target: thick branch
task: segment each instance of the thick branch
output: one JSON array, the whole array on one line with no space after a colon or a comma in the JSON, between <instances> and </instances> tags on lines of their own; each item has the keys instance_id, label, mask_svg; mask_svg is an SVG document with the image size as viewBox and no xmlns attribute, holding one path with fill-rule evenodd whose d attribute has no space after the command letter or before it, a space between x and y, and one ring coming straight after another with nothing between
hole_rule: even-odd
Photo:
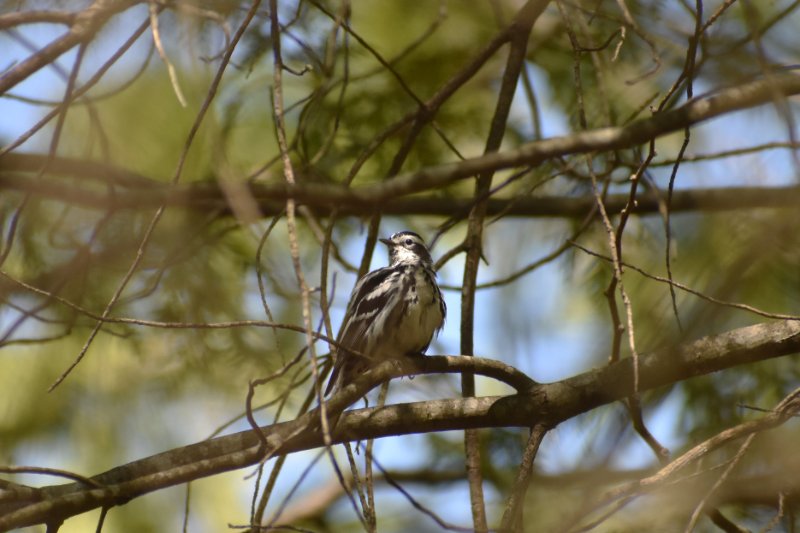
<instances>
[{"instance_id":1,"label":"thick branch","mask_svg":"<svg viewBox=\"0 0 800 533\"><path fill-rule=\"evenodd\" d=\"M332 437L335 442L417 433L487 427L530 427L535 424L551 427L582 413L629 396L633 391L633 371L631 359L624 360L553 384L537 385L520 377L519 393L515 395L430 401L351 411L342 416ZM28 492L14 500L16 491L3 489L0 502L0 531L71 516L102 506L119 505L137 496L195 479L254 464L262 458L261 440L251 431L245 431L176 449L130 463L94 477L105 488L93 488L77 483L46 487L37 490L38 500L32 501ZM800 351L800 322L786 321L751 326L642 356L639 361L640 390L647 390L728 368L790 354ZM473 365L469 370L479 374L491 371L497 376L518 375L500 363L485 364L481 359L431 357L405 361L400 365L389 362L380 365L345 388L329 401L329 411L334 414L356 400L365 390L386 378L435 369L460 372ZM313 411L296 420L262 428L273 456L322 446L322 437L312 422L318 415Z\"/></svg>"},{"instance_id":2,"label":"thick branch","mask_svg":"<svg viewBox=\"0 0 800 533\"><path fill-rule=\"evenodd\" d=\"M138 174L103 163L57 157L48 164L48 172L55 175L81 179L88 184L82 185L53 178L33 180L22 174L37 172L47 161L47 155L25 154L8 154L0 158L0 189L20 191L78 206L103 210L155 208L163 204L207 211L217 209L222 217L233 214L225 195L216 183L196 183L172 187ZM372 214L377 209L384 215L404 215L465 216L476 203L471 198L416 197L391 199L376 205L362 204L350 189L343 189L339 203L332 203L326 195L315 196L315 186L299 186L304 191L302 204L312 208L318 216L328 216L335 207L339 216L360 216ZM671 212L739 210L749 208L796 208L800 203L800 186L781 187L746 187L702 188L674 191L671 206ZM486 200L486 215L583 218L594 206L594 197L543 196L539 197L490 198ZM248 189L265 217L281 214L289 195L286 186L255 184ZM653 193L638 194L633 212L640 214L658 214L658 199ZM611 214L620 212L629 200L627 194L610 194L605 199L606 210ZM106 183L115 185L114 194L107 194ZM92 186L91 181L98 182L102 187Z\"/></svg>"},{"instance_id":3,"label":"thick branch","mask_svg":"<svg viewBox=\"0 0 800 533\"><path fill-rule=\"evenodd\" d=\"M488 153L476 158L437 166L398 176L383 183L368 185L353 189L359 199L364 202L382 202L394 197L443 187L453 182L489 171L525 166L535 166L549 159L576 154L632 148L664 135L680 130L703 121L735 111L771 102L778 95L786 96L800 93L800 76L788 75L757 81L718 91L710 96L696 98L673 110L640 120L623 127L612 127L589 130L529 143L512 150Z\"/></svg>"}]
</instances>

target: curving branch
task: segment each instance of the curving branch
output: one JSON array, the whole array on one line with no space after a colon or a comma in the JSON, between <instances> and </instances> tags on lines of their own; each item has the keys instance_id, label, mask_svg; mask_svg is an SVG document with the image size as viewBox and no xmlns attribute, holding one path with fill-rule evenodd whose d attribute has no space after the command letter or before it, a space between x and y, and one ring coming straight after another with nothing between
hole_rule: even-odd
<instances>
[{"instance_id":1,"label":"curving branch","mask_svg":"<svg viewBox=\"0 0 800 533\"><path fill-rule=\"evenodd\" d=\"M29 11L18 11L6 13L0 15L0 30L4 30L26 24L46 23L57 24L72 25L78 13L66 11L31 10Z\"/></svg>"},{"instance_id":2,"label":"curving branch","mask_svg":"<svg viewBox=\"0 0 800 533\"><path fill-rule=\"evenodd\" d=\"M407 434L492 427L552 427L579 414L627 397L633 392L633 366L630 358L552 384L538 384L503 363L478 358L433 356L399 362L391 361L382 363L343 389L328 401L329 416L334 416L377 384L387 379L408 374L469 371L502 379L519 390L515 395L426 401L351 411L342 415L331 437L335 443ZM168 487L257 463L267 454L271 456L283 455L322 446L322 436L317 428L318 412L312 411L295 420L260 428L268 448L262 448L262 439L252 431L241 432L171 450L118 467L90 478L103 487L92 487L78 482L35 489L18 487L0 483L0 531L34 524L58 521L96 508L120 505L136 497ZM749 326L641 356L639 360L640 390L645 391L694 377L754 362L800 352L800 321L782 321Z\"/></svg>"}]
</instances>

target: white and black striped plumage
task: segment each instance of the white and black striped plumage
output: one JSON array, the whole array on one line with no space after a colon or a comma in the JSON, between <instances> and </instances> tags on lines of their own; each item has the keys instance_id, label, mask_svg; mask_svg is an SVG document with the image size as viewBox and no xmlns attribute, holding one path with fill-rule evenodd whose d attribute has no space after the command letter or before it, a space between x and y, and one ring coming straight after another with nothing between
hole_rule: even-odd
<instances>
[{"instance_id":1,"label":"white and black striped plumage","mask_svg":"<svg viewBox=\"0 0 800 533\"><path fill-rule=\"evenodd\" d=\"M414 232L404 231L393 234L390 239L378 239L389 248L390 265L370 272L361 278L354 287L337 341L339 347L334 350L334 366L325 394L350 382L377 360L424 354L434 336L443 326L446 314L446 306L438 286L431 256L422 238Z\"/></svg>"}]
</instances>

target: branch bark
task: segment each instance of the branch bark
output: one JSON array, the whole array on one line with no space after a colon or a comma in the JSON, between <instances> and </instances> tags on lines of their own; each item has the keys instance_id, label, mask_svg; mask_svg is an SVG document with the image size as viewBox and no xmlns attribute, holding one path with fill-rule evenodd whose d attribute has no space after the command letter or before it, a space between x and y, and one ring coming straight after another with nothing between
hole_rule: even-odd
<instances>
[{"instance_id":1,"label":"branch bark","mask_svg":"<svg viewBox=\"0 0 800 533\"><path fill-rule=\"evenodd\" d=\"M513 395L428 401L352 411L343 414L332 436L333 443L400 435L472 428L554 426L577 415L629 396L633 390L633 367L631 359L625 360L551 384L538 384L521 377L513 379L520 392ZM0 494L0 531L69 517L97 508L123 504L133 498L174 485L251 465L261 460L261 439L252 431L246 431L171 450L118 467L91 478L104 486L97 489L78 482L35 489L35 500L27 487L24 491L4 487ZM639 356L640 390L644 391L724 369L800 352L800 321L782 321L745 327L664 350ZM467 357L428 357L396 363L391 361L380 365L343 389L328 402L329 411L334 414L362 396L365 390L389 378L407 374L470 371L495 376L522 376L501 363ZM322 446L322 436L313 422L319 416L313 411L295 420L261 428L273 455L283 455Z\"/></svg>"},{"instance_id":2,"label":"branch bark","mask_svg":"<svg viewBox=\"0 0 800 533\"><path fill-rule=\"evenodd\" d=\"M333 204L343 213L350 209L362 213L387 212L402 196L440 189L460 180L485 173L522 166L536 166L549 159L571 155L636 147L659 137L728 113L772 102L777 95L783 97L800 94L800 75L781 75L759 80L698 97L675 109L619 127L600 128L528 143L514 149L487 153L476 158L424 168L376 183L355 187L298 181L296 185L253 185L253 195L264 210L278 213L288 198L292 198L302 205L319 206L328 211ZM111 201L104 195L87 191L71 195L74 202L81 196L89 196L83 202L106 208L113 206L128 207L164 202L189 203L205 208L214 207L227 208L223 196L217 186L200 185L189 188L167 187L160 185L160 191L128 191L129 198ZM29 184L12 171L24 161L29 166L31 161L5 155L0 166L0 186L17 189L31 189L40 194L59 197L39 184ZM636 211L657 209L655 198L645 196ZM539 205L543 216L552 215L556 208ZM682 209L676 194L671 207L673 211ZM788 199L782 201L773 197L769 200L785 206ZM574 203L570 208L570 216L576 216ZM685 201L684 209L691 205L691 201ZM795 203L797 192L792 189ZM529 214L519 211L510 214ZM620 201L620 210L626 204ZM474 204L470 203L464 208L468 209ZM579 214L586 214L585 207ZM722 208L733 208L729 204Z\"/></svg>"},{"instance_id":3,"label":"branch bark","mask_svg":"<svg viewBox=\"0 0 800 533\"><path fill-rule=\"evenodd\" d=\"M509 27L510 35L508 56L485 148L484 154L496 153L501 146L520 74L524 68L527 46L533 25L550 2L546 0L529 0L519 11ZM466 253L461 292L461 317L460 334L461 354L473 356L474 314L477 278L480 261L483 256L483 228L486 215L486 205L495 169L487 169L477 176L474 195L477 200L470 211L464 244ZM465 466L468 480L474 529L479 533L488 531L482 480L479 435L476 430L466 430L464 434L465 452ZM475 397L475 382L472 373L463 373L462 378L462 397Z\"/></svg>"},{"instance_id":4,"label":"branch bark","mask_svg":"<svg viewBox=\"0 0 800 533\"><path fill-rule=\"evenodd\" d=\"M28 193L77 206L103 210L155 208L163 204L205 211L217 210L220 216L231 216L233 212L217 183L198 183L169 187L140 175L102 163L55 157L49 171L68 177L90 178L106 181L117 186L113 195L89 185L74 185L54 178L31 180L19 173L34 172L37 163L46 159L47 155L9 154L0 158L0 189ZM800 186L782 187L740 187L681 189L674 192L670 209L672 213L729 211L760 208L796 208L800 203ZM416 196L411 198L393 198L378 206L359 203L355 196L345 195L341 204L333 204L325 198L314 198L310 192L300 204L311 208L318 216L328 216L335 210L341 216L361 216L373 214L377 208L383 215L428 215L454 217L467 214L476 201L470 198L452 198ZM489 198L486 202L486 216L503 215L507 217L582 218L591 210L596 200L591 196L538 196L523 198ZM280 215L289 192L284 186L251 185L249 189L263 216ZM632 212L641 215L659 215L658 199L652 192L638 195ZM609 194L603 201L609 214L621 212L628 200L628 194Z\"/></svg>"},{"instance_id":5,"label":"branch bark","mask_svg":"<svg viewBox=\"0 0 800 533\"><path fill-rule=\"evenodd\" d=\"M223 191L219 188L217 180L171 187L146 177L105 163L67 158L55 157L47 168L50 174L115 185L114 194L108 194L105 188L99 189L92 184L78 185L54 178L30 179L23 174L36 172L49 156L36 154L8 154L0 158L0 189L28 193L81 207L106 210L139 209L156 208L161 205L206 211L217 210L222 217L233 214ZM318 216L328 216L335 210L341 216L365 216L378 210L385 215L428 215L453 217L466 215L475 203L474 199L416 196L408 198L393 198L378 204L365 204L345 189L336 204L331 202L326 195L315 195L315 186L297 186L304 191L301 204L311 208ZM674 192L670 208L672 213L701 211L710 212L760 208L796 208L800 203L800 186L776 187L737 187L682 189ZM583 218L591 210L596 200L591 196L548 196L532 197L488 198L485 203L487 216ZM263 216L273 216L281 214L289 194L285 186L254 184L248 187ZM640 215L659 214L659 199L654 193L642 193L637 196L632 212ZM611 215L622 211L629 199L627 194L610 194L603 200L607 210Z\"/></svg>"},{"instance_id":6,"label":"branch bark","mask_svg":"<svg viewBox=\"0 0 800 533\"><path fill-rule=\"evenodd\" d=\"M64 35L53 41L23 61L6 71L0 78L0 94L4 94L11 88L20 83L42 68L50 64L63 54L79 44L88 42L94 37L96 33L111 17L118 13L126 10L137 2L133 0L118 1L112 0L97 0L84 10L74 14L50 12L54 17L43 16L49 22L61 22L70 24L70 28ZM6 26L12 22L21 22L22 15L15 17L4 16L0 25ZM28 12L27 16L33 18L32 14Z\"/></svg>"}]
</instances>

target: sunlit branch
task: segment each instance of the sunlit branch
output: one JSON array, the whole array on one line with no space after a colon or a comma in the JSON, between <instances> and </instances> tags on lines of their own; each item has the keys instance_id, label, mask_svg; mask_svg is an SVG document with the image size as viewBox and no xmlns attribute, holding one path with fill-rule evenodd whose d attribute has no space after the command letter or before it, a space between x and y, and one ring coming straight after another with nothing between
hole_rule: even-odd
<instances>
[{"instance_id":1,"label":"sunlit branch","mask_svg":"<svg viewBox=\"0 0 800 533\"><path fill-rule=\"evenodd\" d=\"M332 436L333 443L397 435L485 427L552 427L577 415L629 396L632 392L632 360L628 359L552 384L533 384L515 395L438 400L351 411L343 414ZM37 500L6 500L0 503L0 530L38 523L57 517L68 517L99 507L120 504L140 495L185 482L257 463L261 458L259 439L251 429L169 451L116 468L92 478L105 487L90 489L79 483L39 488ZM664 350L640 356L640 389L644 391L725 369L800 352L800 324L796 322L776 322L745 327ZM400 364L388 360L344 388L327 402L334 415L359 398L368 390L388 378L417 373L445 371L459 373L471 365L470 371L481 375L486 369L480 359L463 357L407 359ZM312 411L295 420L261 428L274 457L322 446L322 437L314 423L319 414Z\"/></svg>"}]
</instances>

